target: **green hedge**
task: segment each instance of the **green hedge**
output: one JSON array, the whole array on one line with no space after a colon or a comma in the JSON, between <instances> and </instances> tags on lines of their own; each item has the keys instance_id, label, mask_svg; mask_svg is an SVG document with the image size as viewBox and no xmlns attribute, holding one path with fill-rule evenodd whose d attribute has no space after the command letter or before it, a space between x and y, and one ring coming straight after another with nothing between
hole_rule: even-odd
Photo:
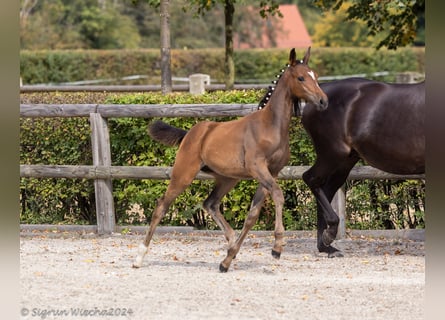
<instances>
[{"instance_id":1,"label":"green hedge","mask_svg":"<svg viewBox=\"0 0 445 320\"><path fill-rule=\"evenodd\" d=\"M354 181L347 184L347 204L348 226L354 228L372 229L424 227L424 183L420 181ZM93 184L92 180L48 179L34 179L22 178L20 188L21 209L20 218L22 223L68 223L91 224L96 223ZM21 119L20 146L21 164L92 164L88 118L57 118L53 119ZM163 146L151 140L146 132L147 124L155 119L120 118L109 120L113 165L173 165L177 149ZM120 104L145 103L257 103L264 91L246 91L212 92L201 96L194 96L184 93L175 93L164 96L159 93L135 94L111 94L106 98L102 93L100 101L92 94L69 94L63 99L64 93L22 95L22 101L36 103L66 102L99 103L103 102ZM147 224L157 200L165 191L169 181L120 179L113 182L117 223L122 224ZM204 214L201 205L212 189L212 181L196 181L176 200L163 223L173 225L192 225L199 228L216 228L214 222ZM292 181L279 181L285 195L284 222L287 230L313 230L316 226L315 202L312 195L302 180ZM222 200L225 216L234 228L240 229L242 225L257 183L253 181L243 181ZM315 159L311 142L301 125L300 119L294 118L291 127L291 156L290 165L311 165ZM273 229L274 213L273 205L268 199L255 229ZM179 127L188 128L202 119L169 118L163 120ZM219 118L213 120L224 121L231 119Z\"/></svg>"},{"instance_id":2,"label":"green hedge","mask_svg":"<svg viewBox=\"0 0 445 320\"><path fill-rule=\"evenodd\" d=\"M160 84L160 51L151 49L137 50L84 50L62 51L20 51L20 74L24 84L54 83L101 79L113 79L131 75L146 75L149 79L137 80L134 84L144 83L155 84ZM358 48L313 48L311 55L311 66L321 75L329 76L334 75L344 75L388 71L392 73L411 71L424 73L424 48L402 48L395 51ZM258 50L237 50L234 57L237 83L267 83L276 72L286 64L289 50L278 49ZM186 77L194 73L202 73L209 74L213 83L224 83L223 63L224 59L224 49L200 49L198 50L172 50L172 75L180 77ZM390 81L394 81L394 75L380 79ZM305 50L298 50L298 54L302 56Z\"/></svg>"}]
</instances>

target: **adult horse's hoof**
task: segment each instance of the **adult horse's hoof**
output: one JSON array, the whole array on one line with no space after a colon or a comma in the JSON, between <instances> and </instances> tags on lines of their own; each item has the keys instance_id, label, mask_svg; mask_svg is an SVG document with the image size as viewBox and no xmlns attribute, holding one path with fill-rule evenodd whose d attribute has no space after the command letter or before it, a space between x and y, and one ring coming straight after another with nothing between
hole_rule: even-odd
<instances>
[{"instance_id":1,"label":"adult horse's hoof","mask_svg":"<svg viewBox=\"0 0 445 320\"><path fill-rule=\"evenodd\" d=\"M277 259L280 259L281 254L282 253L277 251L273 249L271 251L272 256Z\"/></svg>"},{"instance_id":2,"label":"adult horse's hoof","mask_svg":"<svg viewBox=\"0 0 445 320\"><path fill-rule=\"evenodd\" d=\"M221 273L226 273L228 270L228 268L224 267L222 263L219 265L219 269Z\"/></svg>"},{"instance_id":3,"label":"adult horse's hoof","mask_svg":"<svg viewBox=\"0 0 445 320\"><path fill-rule=\"evenodd\" d=\"M338 251L335 251L328 253L328 258L343 257L344 257L343 253L341 251L337 250Z\"/></svg>"},{"instance_id":4,"label":"adult horse's hoof","mask_svg":"<svg viewBox=\"0 0 445 320\"><path fill-rule=\"evenodd\" d=\"M330 245L328 246L324 245L323 242L319 241L318 245L318 249L320 253L327 253L328 257L329 258L342 257L344 256L342 252L336 248Z\"/></svg>"},{"instance_id":5,"label":"adult horse's hoof","mask_svg":"<svg viewBox=\"0 0 445 320\"><path fill-rule=\"evenodd\" d=\"M325 246L330 246L330 245L335 239L335 237L332 237L329 233L327 229L323 231L322 237L322 241Z\"/></svg>"}]
</instances>

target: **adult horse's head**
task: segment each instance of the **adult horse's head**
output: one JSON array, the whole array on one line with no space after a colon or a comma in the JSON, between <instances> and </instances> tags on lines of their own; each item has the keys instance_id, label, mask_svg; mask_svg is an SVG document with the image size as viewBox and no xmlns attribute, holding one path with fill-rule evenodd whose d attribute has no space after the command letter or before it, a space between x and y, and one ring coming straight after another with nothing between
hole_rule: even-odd
<instances>
[{"instance_id":1,"label":"adult horse's head","mask_svg":"<svg viewBox=\"0 0 445 320\"><path fill-rule=\"evenodd\" d=\"M328 107L328 98L327 96L320 87L318 83L318 74L308 66L310 55L310 46L302 60L297 60L295 49L290 50L288 71L286 75L292 77L292 81L289 81L290 89L293 95L298 98L298 104L301 112L307 102L315 105L319 111L324 110Z\"/></svg>"}]
</instances>

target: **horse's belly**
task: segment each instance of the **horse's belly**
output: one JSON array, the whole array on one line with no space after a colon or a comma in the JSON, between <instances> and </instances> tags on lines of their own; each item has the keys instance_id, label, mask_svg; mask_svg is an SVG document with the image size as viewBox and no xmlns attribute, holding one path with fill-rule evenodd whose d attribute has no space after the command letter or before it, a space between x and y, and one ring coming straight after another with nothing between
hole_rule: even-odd
<instances>
[{"instance_id":1,"label":"horse's belly","mask_svg":"<svg viewBox=\"0 0 445 320\"><path fill-rule=\"evenodd\" d=\"M245 166L242 160L237 157L231 157L229 154L222 151L220 152L216 152L210 157L204 157L204 164L208 167L214 172L222 176L234 178L239 178L241 179L250 177L246 171Z\"/></svg>"},{"instance_id":2,"label":"horse's belly","mask_svg":"<svg viewBox=\"0 0 445 320\"><path fill-rule=\"evenodd\" d=\"M376 149L367 148L362 150L358 149L357 151L362 159L370 165L383 171L395 174L421 174L425 172L425 163L424 152L420 152L413 149L398 150L394 149L383 150L382 148Z\"/></svg>"},{"instance_id":3,"label":"horse's belly","mask_svg":"<svg viewBox=\"0 0 445 320\"><path fill-rule=\"evenodd\" d=\"M400 116L399 118L388 116L386 121L373 119L349 131L352 144L352 148L358 152L361 158L374 167L384 171L396 174L415 174L424 173L425 167L425 136L422 124L423 122L417 119L413 122L413 118Z\"/></svg>"}]
</instances>

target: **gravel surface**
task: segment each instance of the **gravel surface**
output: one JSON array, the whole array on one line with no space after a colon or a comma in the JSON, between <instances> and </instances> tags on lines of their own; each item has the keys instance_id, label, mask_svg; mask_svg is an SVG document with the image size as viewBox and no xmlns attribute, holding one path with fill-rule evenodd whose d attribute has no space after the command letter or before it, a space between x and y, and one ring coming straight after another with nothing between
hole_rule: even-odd
<instances>
[{"instance_id":1,"label":"gravel surface","mask_svg":"<svg viewBox=\"0 0 445 320\"><path fill-rule=\"evenodd\" d=\"M270 253L273 240L271 234L253 233L247 238L227 273L219 273L218 267L226 252L226 243L221 233L168 233L156 234L140 270L130 268L143 235L115 235L106 237L68 232L37 232L30 235L22 235L20 241L20 259L21 319L28 319L201 319L386 319L416 320L424 318L425 278L425 250L423 241L376 239L356 237L336 241L335 245L345 253L345 257L330 259L316 251L316 240L311 233L298 232L286 235L287 242L280 260L273 259Z\"/></svg>"}]
</instances>

